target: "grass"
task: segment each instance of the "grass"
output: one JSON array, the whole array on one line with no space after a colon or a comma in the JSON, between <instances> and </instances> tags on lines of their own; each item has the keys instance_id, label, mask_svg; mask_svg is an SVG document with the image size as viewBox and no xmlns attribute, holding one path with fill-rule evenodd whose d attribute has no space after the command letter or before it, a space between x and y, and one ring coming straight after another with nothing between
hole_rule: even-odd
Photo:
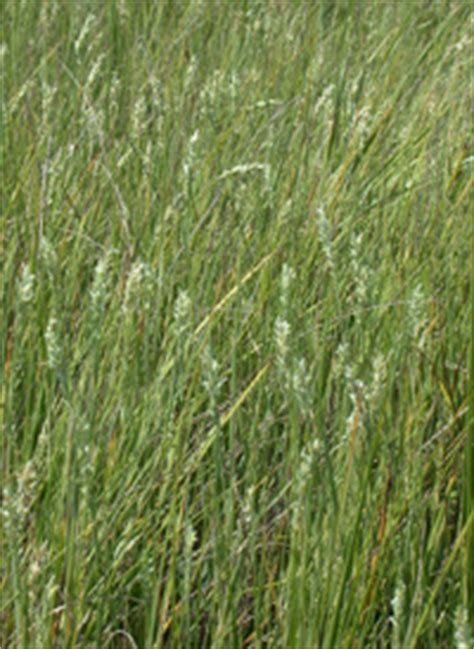
<instances>
[{"instance_id":1,"label":"grass","mask_svg":"<svg viewBox=\"0 0 474 649\"><path fill-rule=\"evenodd\" d=\"M474 9L466 2L243 1L225 2L74 2L7 0L2 7L2 238L5 301L2 323L2 502L0 643L4 649L212 647L216 648L471 647L474 618L473 439L469 394L472 390L471 227L473 201L472 58Z\"/></svg>"}]
</instances>

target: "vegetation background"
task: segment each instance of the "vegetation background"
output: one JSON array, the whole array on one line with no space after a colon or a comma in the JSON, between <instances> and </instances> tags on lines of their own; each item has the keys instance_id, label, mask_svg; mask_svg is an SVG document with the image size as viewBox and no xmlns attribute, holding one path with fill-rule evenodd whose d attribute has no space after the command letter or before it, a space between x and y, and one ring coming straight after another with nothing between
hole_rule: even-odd
<instances>
[{"instance_id":1,"label":"vegetation background","mask_svg":"<svg viewBox=\"0 0 474 649\"><path fill-rule=\"evenodd\" d=\"M2 502L0 643L4 649L213 647L218 648L471 647L474 615L473 446L468 362L472 317L470 293L473 191L473 4L465 1L202 1L176 2L4 0L1 7L3 316L2 323Z\"/></svg>"}]
</instances>

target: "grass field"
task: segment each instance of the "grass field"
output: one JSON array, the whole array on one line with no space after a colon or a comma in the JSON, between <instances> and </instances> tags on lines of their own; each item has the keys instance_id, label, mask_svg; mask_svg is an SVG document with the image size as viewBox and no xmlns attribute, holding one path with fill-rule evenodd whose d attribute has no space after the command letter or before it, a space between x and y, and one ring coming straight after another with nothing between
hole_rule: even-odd
<instances>
[{"instance_id":1,"label":"grass field","mask_svg":"<svg viewBox=\"0 0 474 649\"><path fill-rule=\"evenodd\" d=\"M201 649L473 648L474 613L474 451L472 431L471 261L474 178L473 78L474 5L463 1L246 0L170 2L5 0L1 10L2 138L2 228L4 311L1 326L2 501L0 643L2 649Z\"/></svg>"}]
</instances>

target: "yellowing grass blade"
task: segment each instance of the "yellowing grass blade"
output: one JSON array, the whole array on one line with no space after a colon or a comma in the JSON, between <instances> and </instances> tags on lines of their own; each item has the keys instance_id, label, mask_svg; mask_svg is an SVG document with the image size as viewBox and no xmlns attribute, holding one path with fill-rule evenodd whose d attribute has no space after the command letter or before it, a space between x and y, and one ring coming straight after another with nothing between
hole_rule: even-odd
<instances>
[{"instance_id":1,"label":"yellowing grass blade","mask_svg":"<svg viewBox=\"0 0 474 649\"><path fill-rule=\"evenodd\" d=\"M212 310L201 322L195 330L195 334L199 334L237 293L259 270L265 266L275 253L275 250L261 259L259 263L244 276L224 297L221 301L216 304Z\"/></svg>"}]
</instances>

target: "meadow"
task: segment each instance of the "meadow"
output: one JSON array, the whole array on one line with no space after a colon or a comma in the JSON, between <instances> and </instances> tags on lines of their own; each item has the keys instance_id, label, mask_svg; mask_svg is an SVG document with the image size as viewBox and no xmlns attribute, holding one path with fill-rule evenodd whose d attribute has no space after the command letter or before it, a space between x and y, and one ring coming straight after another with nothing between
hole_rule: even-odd
<instances>
[{"instance_id":1,"label":"meadow","mask_svg":"<svg viewBox=\"0 0 474 649\"><path fill-rule=\"evenodd\" d=\"M474 6L464 1L291 0L175 1L5 0L1 8L1 126L3 300L0 403L2 459L0 644L3 649L353 649L473 648L474 600L474 472L472 348L473 86Z\"/></svg>"}]
</instances>

